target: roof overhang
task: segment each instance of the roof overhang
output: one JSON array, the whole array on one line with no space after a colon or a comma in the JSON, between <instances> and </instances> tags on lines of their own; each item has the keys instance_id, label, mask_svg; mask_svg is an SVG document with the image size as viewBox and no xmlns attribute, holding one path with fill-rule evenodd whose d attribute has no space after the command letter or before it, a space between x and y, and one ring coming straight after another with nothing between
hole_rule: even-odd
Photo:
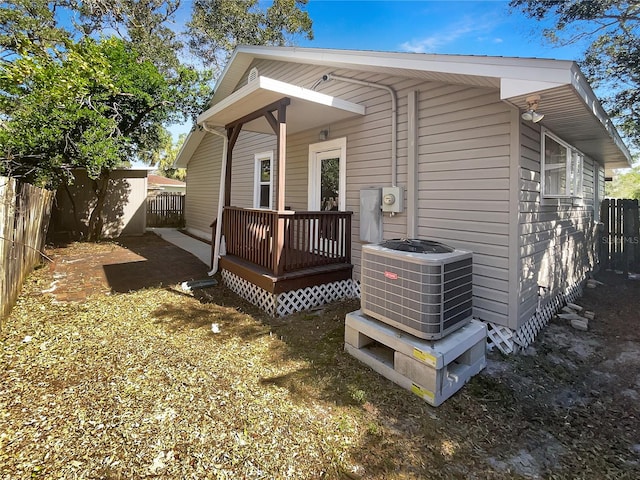
<instances>
[{"instance_id":1,"label":"roof overhang","mask_svg":"<svg viewBox=\"0 0 640 480\"><path fill-rule=\"evenodd\" d=\"M243 87L234 92L201 114L197 119L197 123L201 125L206 123L210 127L224 127L264 107L284 98L291 99L286 112L287 133L291 134L319 127L352 117L365 114L365 107L361 105L295 85L262 76L258 76ZM269 123L262 117L242 125L244 130L262 133L274 133Z\"/></svg>"},{"instance_id":2,"label":"roof overhang","mask_svg":"<svg viewBox=\"0 0 640 480\"><path fill-rule=\"evenodd\" d=\"M204 138L206 134L204 130L196 126L189 133L175 159L173 166L175 168L186 168L192 156Z\"/></svg>"},{"instance_id":3,"label":"roof overhang","mask_svg":"<svg viewBox=\"0 0 640 480\"><path fill-rule=\"evenodd\" d=\"M527 104L526 98L533 94L540 95L538 113L545 114L541 124L585 154L601 163L608 169L629 168L632 163L632 156L618 132L576 64L567 72L567 79L561 82L528 81L508 79L501 79L501 98L525 111Z\"/></svg>"},{"instance_id":4,"label":"roof overhang","mask_svg":"<svg viewBox=\"0 0 640 480\"><path fill-rule=\"evenodd\" d=\"M545 116L542 124L567 141L609 169L630 167L632 160L631 154L574 61L530 58L424 54L289 47L241 46L234 51L224 71L212 100L212 105L228 96L241 77L256 59L324 66L330 69L349 69L415 78L430 81L499 89L501 98L524 111L526 107L526 97L536 93L542 97L539 109Z\"/></svg>"},{"instance_id":5,"label":"roof overhang","mask_svg":"<svg viewBox=\"0 0 640 480\"><path fill-rule=\"evenodd\" d=\"M267 60L327 67L327 72L339 69L365 71L446 83L498 89L502 100L513 105L522 111L526 109L526 97L538 93L541 97L538 111L545 115L541 124L609 169L630 167L632 160L631 154L575 62L563 60L456 55L421 54L289 47L241 46L234 51L221 76L208 110L198 117L198 123L205 122L212 126L222 127L246 114L285 97L291 98L291 103L287 110L287 130L291 133L324 125L351 116L364 114L364 107L311 90L264 77L259 77L237 91L238 83L256 60ZM195 130L186 143L178 159L179 166L188 161L190 150L199 143L205 132ZM250 130L272 133L266 121L256 120L244 127ZM308 84L313 84L316 79L311 79Z\"/></svg>"}]
</instances>

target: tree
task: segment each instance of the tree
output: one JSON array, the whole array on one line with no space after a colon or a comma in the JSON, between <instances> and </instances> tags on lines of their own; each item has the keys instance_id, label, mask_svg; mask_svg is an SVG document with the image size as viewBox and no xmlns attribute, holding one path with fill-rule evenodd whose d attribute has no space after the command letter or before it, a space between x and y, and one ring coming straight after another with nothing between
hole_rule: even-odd
<instances>
[{"instance_id":1,"label":"tree","mask_svg":"<svg viewBox=\"0 0 640 480\"><path fill-rule=\"evenodd\" d=\"M168 178L172 178L183 181L185 180L187 172L185 168L174 168L174 164L178 154L188 135L184 133L179 136L178 140L174 143L170 134L167 131L167 135L163 142L163 146L156 153L150 163L151 166L155 166L160 174Z\"/></svg>"},{"instance_id":2,"label":"tree","mask_svg":"<svg viewBox=\"0 0 640 480\"><path fill-rule=\"evenodd\" d=\"M613 178L612 182L606 184L606 195L612 198L635 199L640 199L640 165L625 173L616 173Z\"/></svg>"},{"instance_id":3,"label":"tree","mask_svg":"<svg viewBox=\"0 0 640 480\"><path fill-rule=\"evenodd\" d=\"M226 63L228 57L235 47L242 44L253 45L284 45L293 40L295 36L301 34L312 40L312 22L307 12L302 10L309 0L274 0L271 6L261 10L258 0L194 0L191 20L188 24L189 46L192 52L203 61L219 72Z\"/></svg>"},{"instance_id":4,"label":"tree","mask_svg":"<svg viewBox=\"0 0 640 480\"><path fill-rule=\"evenodd\" d=\"M181 0L13 0L0 2L0 174L18 176L30 182L52 186L67 186L72 168L84 167L93 181L96 197L85 238L94 239L100 235L102 212L110 171L118 165L133 160L153 162L172 154L166 126L192 119L203 109L210 93L211 70L197 70L183 61L183 43L172 24ZM258 0L197 0L189 30L198 39L191 42L217 58L225 58L239 42L279 44L300 31L311 35L308 15L299 8L306 0L277 0L264 11L258 9ZM211 18L204 10L209 7L216 7Z\"/></svg>"},{"instance_id":5,"label":"tree","mask_svg":"<svg viewBox=\"0 0 640 480\"><path fill-rule=\"evenodd\" d=\"M604 96L604 105L632 146L636 148L640 147L640 56L640 0L510 0L510 6L522 10L528 17L538 20L553 18L555 23L554 29L545 29L544 33L551 41L563 44L567 44L586 41L590 42L581 66L592 83Z\"/></svg>"},{"instance_id":6,"label":"tree","mask_svg":"<svg viewBox=\"0 0 640 480\"><path fill-rule=\"evenodd\" d=\"M164 140L166 131L163 125L173 122L180 113L176 106L188 103L189 92L181 82L174 83L162 75L150 61L140 61L138 54L127 42L114 38L96 41L86 38L76 44L71 44L55 59L36 60L31 57L22 57L0 68L0 90L7 93L3 96L3 113L6 117L0 136L4 173L19 177L28 182L55 187L69 183L71 168L84 167L93 181L96 198L86 231L78 226L78 230L89 239L98 238L102 229L101 216L109 181L109 172L126 159L137 158L149 161ZM189 83L188 75L195 73L186 71L182 79Z\"/></svg>"}]
</instances>

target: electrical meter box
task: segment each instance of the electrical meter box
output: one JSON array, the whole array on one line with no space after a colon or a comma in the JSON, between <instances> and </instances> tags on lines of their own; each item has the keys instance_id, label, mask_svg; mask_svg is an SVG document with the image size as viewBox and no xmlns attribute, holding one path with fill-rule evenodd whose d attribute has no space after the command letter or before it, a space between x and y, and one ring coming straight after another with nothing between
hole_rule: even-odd
<instances>
[{"instance_id":1,"label":"electrical meter box","mask_svg":"<svg viewBox=\"0 0 640 480\"><path fill-rule=\"evenodd\" d=\"M404 188L396 186L394 187L382 187L382 204L381 208L383 213L399 213L403 212Z\"/></svg>"}]
</instances>

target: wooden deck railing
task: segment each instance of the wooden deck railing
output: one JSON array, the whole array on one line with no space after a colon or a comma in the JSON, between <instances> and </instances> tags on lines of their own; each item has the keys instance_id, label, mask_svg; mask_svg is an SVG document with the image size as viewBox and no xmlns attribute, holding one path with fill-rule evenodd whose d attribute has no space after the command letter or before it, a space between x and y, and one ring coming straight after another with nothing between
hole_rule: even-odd
<instances>
[{"instance_id":1,"label":"wooden deck railing","mask_svg":"<svg viewBox=\"0 0 640 480\"><path fill-rule=\"evenodd\" d=\"M343 264L351 262L351 212L326 211L328 212L292 211L281 212L231 207L225 207L223 218L223 230L225 235L227 253L237 256L267 269L276 276L303 269L332 264Z\"/></svg>"}]
</instances>

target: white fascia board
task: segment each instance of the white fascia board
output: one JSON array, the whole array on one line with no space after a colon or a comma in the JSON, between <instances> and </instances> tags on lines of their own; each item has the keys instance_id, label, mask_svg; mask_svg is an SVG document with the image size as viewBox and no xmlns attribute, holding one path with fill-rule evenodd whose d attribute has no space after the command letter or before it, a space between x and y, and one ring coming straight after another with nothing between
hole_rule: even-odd
<instances>
[{"instance_id":1,"label":"white fascia board","mask_svg":"<svg viewBox=\"0 0 640 480\"><path fill-rule=\"evenodd\" d=\"M195 127L188 135L183 144L173 164L173 168L187 168L189 162L192 156L204 137L205 133L199 128Z\"/></svg>"},{"instance_id":2,"label":"white fascia board","mask_svg":"<svg viewBox=\"0 0 640 480\"><path fill-rule=\"evenodd\" d=\"M219 113L239 102L246 101L250 101L251 95L261 90L277 93L287 97L294 98L306 101L336 108L356 114L365 115L365 107L351 102L305 88L269 78L260 75L258 78L225 98L198 116L197 123L202 124ZM254 105L255 109L263 107L265 105Z\"/></svg>"},{"instance_id":3,"label":"white fascia board","mask_svg":"<svg viewBox=\"0 0 640 480\"><path fill-rule=\"evenodd\" d=\"M285 47L243 46L238 48L238 55L249 55L253 58L258 58L347 68L361 66L411 70L488 77L489 78L537 79L544 81L563 83L569 80L568 72L574 62L566 60L508 57L408 53L404 52L391 52Z\"/></svg>"},{"instance_id":4,"label":"white fascia board","mask_svg":"<svg viewBox=\"0 0 640 480\"><path fill-rule=\"evenodd\" d=\"M365 115L365 107L361 105L299 86L280 81L266 77L259 76L260 88L282 94L288 97L295 98L336 108L353 113L361 115Z\"/></svg>"},{"instance_id":5,"label":"white fascia board","mask_svg":"<svg viewBox=\"0 0 640 480\"><path fill-rule=\"evenodd\" d=\"M568 81L564 83L560 83L535 80L526 80L507 78L501 78L500 83L500 98L503 100L507 100L511 98L521 96L552 89L568 84L569 78L567 78Z\"/></svg>"},{"instance_id":6,"label":"white fascia board","mask_svg":"<svg viewBox=\"0 0 640 480\"><path fill-rule=\"evenodd\" d=\"M584 102L595 117L599 120L603 127L608 133L616 145L623 153L626 157L630 167L633 162L631 154L618 132L616 128L608 115L604 110L600 102L594 93L586 79L576 65L572 70L572 82L574 89Z\"/></svg>"}]
</instances>

